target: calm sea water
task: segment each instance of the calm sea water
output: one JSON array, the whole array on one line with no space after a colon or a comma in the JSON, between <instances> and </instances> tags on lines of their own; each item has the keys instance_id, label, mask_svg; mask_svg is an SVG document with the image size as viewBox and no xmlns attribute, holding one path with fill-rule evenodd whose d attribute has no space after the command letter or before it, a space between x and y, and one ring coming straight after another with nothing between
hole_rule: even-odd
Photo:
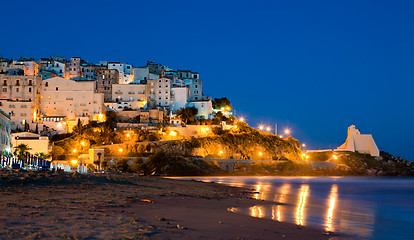
<instances>
[{"instance_id":1,"label":"calm sea water","mask_svg":"<svg viewBox=\"0 0 414 240\"><path fill-rule=\"evenodd\" d=\"M232 211L253 216L259 218L265 218L323 229L323 231L345 233L356 239L414 239L414 178L381 178L359 177L193 177L181 179L193 179L205 181L210 181L235 186L249 187L256 192L253 197L259 200L268 200L262 204L258 204L245 209L235 208L229 209ZM283 204L271 204L277 202Z\"/></svg>"}]
</instances>

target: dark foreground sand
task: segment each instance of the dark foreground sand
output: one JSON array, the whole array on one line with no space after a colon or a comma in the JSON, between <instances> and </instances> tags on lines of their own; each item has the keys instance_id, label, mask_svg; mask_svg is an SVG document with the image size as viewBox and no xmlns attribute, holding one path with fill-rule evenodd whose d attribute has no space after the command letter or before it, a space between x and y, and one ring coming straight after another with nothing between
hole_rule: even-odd
<instances>
[{"instance_id":1,"label":"dark foreground sand","mask_svg":"<svg viewBox=\"0 0 414 240\"><path fill-rule=\"evenodd\" d=\"M260 219L227 211L231 207L251 207L258 201L250 198L250 192L246 189L234 188L212 183L207 183L150 177L140 177L129 175L88 175L42 172L8 171L0 170L0 239L336 239L340 237L324 235L322 231L287 223L281 223L265 219Z\"/></svg>"}]
</instances>

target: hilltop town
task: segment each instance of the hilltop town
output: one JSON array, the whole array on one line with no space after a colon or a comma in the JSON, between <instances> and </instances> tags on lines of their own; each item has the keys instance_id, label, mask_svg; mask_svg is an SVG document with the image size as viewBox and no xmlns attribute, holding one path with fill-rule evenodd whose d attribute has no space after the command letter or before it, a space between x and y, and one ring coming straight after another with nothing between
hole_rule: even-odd
<instances>
[{"instance_id":1,"label":"hilltop town","mask_svg":"<svg viewBox=\"0 0 414 240\"><path fill-rule=\"evenodd\" d=\"M142 174L167 174L180 175L227 174L231 172L235 174L290 175L411 175L414 171L413 166L407 161L380 153L371 135L361 133L352 125L348 130L348 137L345 143L334 150L302 151L302 144L288 134L284 137L272 134L269 130L250 128L242 117L236 118L230 101L226 97L214 98L203 94L203 83L198 72L176 69L151 61L139 68L127 63L101 61L97 64L89 63L78 57L51 57L42 59L24 58L13 60L0 58L0 122L1 126L0 165L12 168L39 169L61 169L68 172L107 171L136 172Z\"/></svg>"},{"instance_id":2,"label":"hilltop town","mask_svg":"<svg viewBox=\"0 0 414 240\"><path fill-rule=\"evenodd\" d=\"M2 156L12 155L27 159L26 153L57 162L72 163L72 168L80 162L86 165L93 162L97 156L103 157L103 148L97 149L97 146L101 146L148 140L152 141L186 139L184 138L214 135L213 131L236 129L237 120L233 113L230 101L225 97L213 99L203 94L203 83L198 72L176 69L149 60L145 66L137 67L127 63L101 61L97 63L89 63L79 57L50 57L37 60L30 58L21 58L17 60L0 58L0 80L2 87L0 94L0 108L2 128L0 150ZM77 138L79 141L68 146L61 146L69 139ZM120 146L118 154L128 155L127 150ZM93 131L90 137L85 135L88 129Z\"/></svg>"}]
</instances>

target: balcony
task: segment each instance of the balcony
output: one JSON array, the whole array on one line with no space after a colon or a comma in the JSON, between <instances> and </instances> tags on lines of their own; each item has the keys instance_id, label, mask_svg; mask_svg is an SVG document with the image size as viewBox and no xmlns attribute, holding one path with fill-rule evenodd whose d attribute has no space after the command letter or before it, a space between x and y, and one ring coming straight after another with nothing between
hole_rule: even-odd
<instances>
[{"instance_id":1,"label":"balcony","mask_svg":"<svg viewBox=\"0 0 414 240\"><path fill-rule=\"evenodd\" d=\"M122 94L122 92L121 91L117 91L117 92L114 93L116 94Z\"/></svg>"}]
</instances>

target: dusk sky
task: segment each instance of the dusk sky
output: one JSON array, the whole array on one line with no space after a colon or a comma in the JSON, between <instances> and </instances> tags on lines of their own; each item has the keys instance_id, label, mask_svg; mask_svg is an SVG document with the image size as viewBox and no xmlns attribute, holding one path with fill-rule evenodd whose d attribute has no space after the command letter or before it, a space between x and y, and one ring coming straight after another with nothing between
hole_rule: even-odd
<instances>
[{"instance_id":1,"label":"dusk sky","mask_svg":"<svg viewBox=\"0 0 414 240\"><path fill-rule=\"evenodd\" d=\"M414 153L411 148L414 143L414 98L412 92L414 88L414 1L213 1L205 1L7 1L2 3L2 23L0 43L0 56L8 58L61 56L69 57L78 56L89 62L97 63L101 60L127 62L137 67L145 65L147 60L153 60L176 69L187 69L199 72L205 95L230 98L238 116L243 115L251 126L256 127L261 123L273 127L275 123L282 129L288 126L292 131L292 136L307 144L308 148L334 148L346 141L347 127L353 124L363 133L371 133L380 150L414 161Z\"/></svg>"}]
</instances>

